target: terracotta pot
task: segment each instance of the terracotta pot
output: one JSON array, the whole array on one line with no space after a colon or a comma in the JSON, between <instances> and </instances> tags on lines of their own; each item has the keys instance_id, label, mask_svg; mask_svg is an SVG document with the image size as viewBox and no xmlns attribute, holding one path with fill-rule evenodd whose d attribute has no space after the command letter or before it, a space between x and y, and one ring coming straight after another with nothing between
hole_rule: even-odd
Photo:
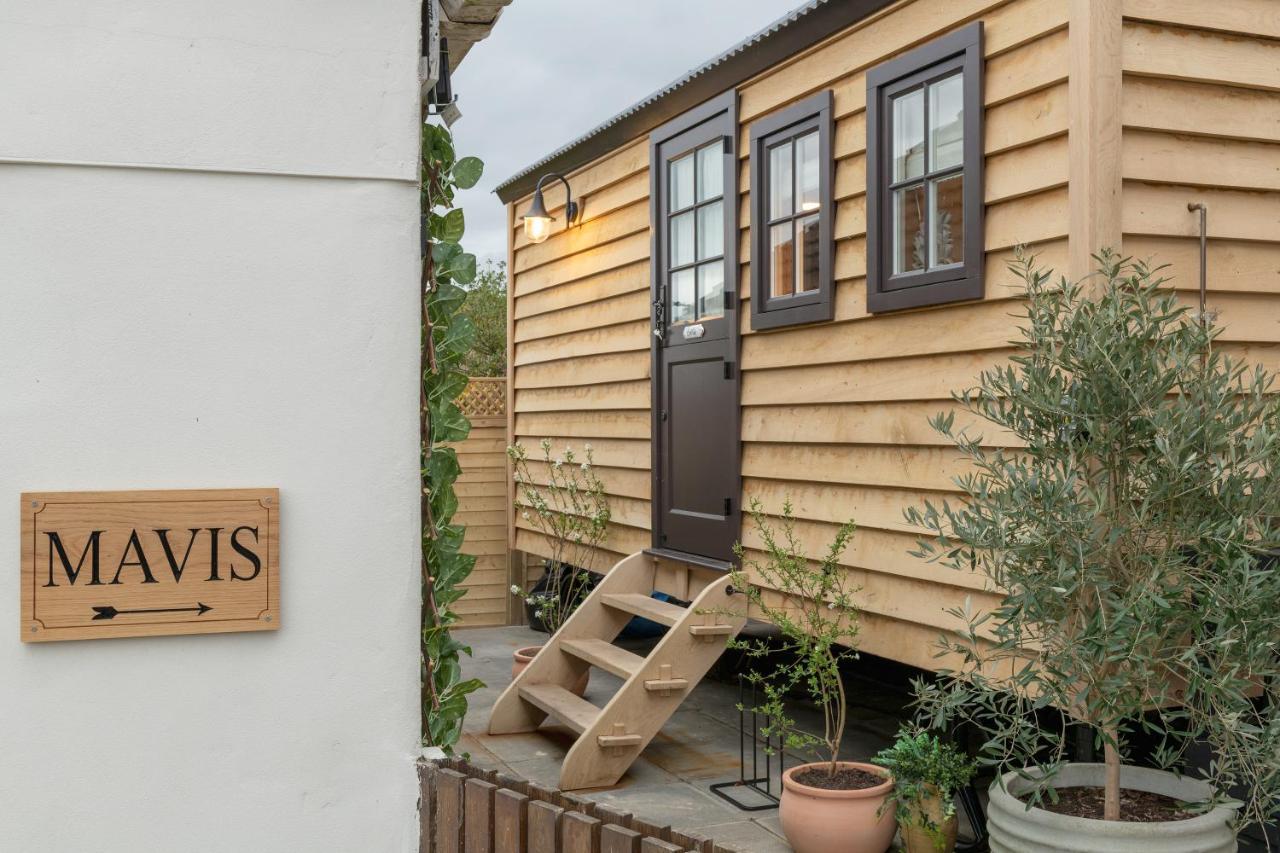
<instances>
[{"instance_id":1,"label":"terracotta pot","mask_svg":"<svg viewBox=\"0 0 1280 853\"><path fill-rule=\"evenodd\" d=\"M958 826L958 816L953 814L949 817L944 817L947 804L935 786L925 786L931 795L910 807L910 817L899 822L905 853L953 853L957 842ZM930 825L937 829L929 830Z\"/></svg>"},{"instance_id":2,"label":"terracotta pot","mask_svg":"<svg viewBox=\"0 0 1280 853\"><path fill-rule=\"evenodd\" d=\"M513 654L512 679L525 669L538 653L542 650L543 646L532 646L516 649ZM590 673L589 666L570 690L579 697L583 697L589 683Z\"/></svg>"},{"instance_id":3,"label":"terracotta pot","mask_svg":"<svg viewBox=\"0 0 1280 853\"><path fill-rule=\"evenodd\" d=\"M856 790L827 790L798 783L794 779L795 774L811 768L825 768L825 763L800 765L786 770L782 777L783 791L779 811L779 816L786 838L797 853L885 853L892 841L896 828L892 805L887 802L892 795L893 781L886 770L874 765L857 762L839 762L839 767L860 769L884 777L884 782L871 788Z\"/></svg>"}]
</instances>

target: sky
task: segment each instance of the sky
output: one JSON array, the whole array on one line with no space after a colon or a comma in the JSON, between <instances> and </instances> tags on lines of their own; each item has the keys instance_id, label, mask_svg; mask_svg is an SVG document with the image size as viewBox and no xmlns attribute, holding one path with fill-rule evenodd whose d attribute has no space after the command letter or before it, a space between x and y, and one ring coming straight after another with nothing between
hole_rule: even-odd
<instances>
[{"instance_id":1,"label":"sky","mask_svg":"<svg viewBox=\"0 0 1280 853\"><path fill-rule=\"evenodd\" d=\"M485 173L478 186L457 196L466 216L465 248L483 261L506 259L506 210L492 191L499 183L802 4L802 0L515 0L502 14L491 36L471 49L452 81L463 117L452 127L459 156L474 155L485 161Z\"/></svg>"}]
</instances>

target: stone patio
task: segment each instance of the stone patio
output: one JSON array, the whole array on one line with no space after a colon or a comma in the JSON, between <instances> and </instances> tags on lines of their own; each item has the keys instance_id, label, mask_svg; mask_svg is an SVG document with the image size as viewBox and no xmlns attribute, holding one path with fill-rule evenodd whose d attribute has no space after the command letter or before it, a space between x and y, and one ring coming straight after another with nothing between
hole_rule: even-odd
<instances>
[{"instance_id":1,"label":"stone patio","mask_svg":"<svg viewBox=\"0 0 1280 853\"><path fill-rule=\"evenodd\" d=\"M714 838L719 843L745 853L785 853L791 849L783 839L776 808L751 812L740 810L711 792L710 785L739 778L739 722L737 685L709 677L699 684L616 786L574 793L631 813L646 820ZM460 749L470 753L471 763L553 787L557 784L561 761L573 741L569 731L549 720L538 733L494 736L487 735L488 710L509 681L513 649L543 642L547 636L522 627L466 629L458 632L458 638L474 647L474 658L464 660L464 675L481 679L487 686L473 695ZM892 741L908 697L899 689L869 680L849 683L850 717L841 756L865 760ZM618 678L594 668L586 698L598 705L605 704L621 682ZM808 730L820 730L820 718L811 707L795 707L796 720ZM646 642L619 643L642 655L648 650ZM787 756L787 766L807 760L800 756ZM742 800L750 801L750 791L737 791Z\"/></svg>"}]
</instances>

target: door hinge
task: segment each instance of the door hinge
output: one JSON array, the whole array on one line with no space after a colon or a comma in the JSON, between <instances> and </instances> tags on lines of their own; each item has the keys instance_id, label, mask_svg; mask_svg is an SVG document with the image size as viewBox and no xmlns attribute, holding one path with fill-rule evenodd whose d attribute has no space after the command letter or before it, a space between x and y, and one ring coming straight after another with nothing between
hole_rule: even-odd
<instances>
[{"instance_id":1,"label":"door hinge","mask_svg":"<svg viewBox=\"0 0 1280 853\"><path fill-rule=\"evenodd\" d=\"M724 379L728 380L733 378L733 366L732 362L726 361L723 363L724 375Z\"/></svg>"},{"instance_id":2,"label":"door hinge","mask_svg":"<svg viewBox=\"0 0 1280 853\"><path fill-rule=\"evenodd\" d=\"M665 410L660 412L660 419L662 422L666 422L668 418L668 414Z\"/></svg>"},{"instance_id":3,"label":"door hinge","mask_svg":"<svg viewBox=\"0 0 1280 853\"><path fill-rule=\"evenodd\" d=\"M726 292L723 294L724 302L724 308L727 310L735 310L735 294L732 292Z\"/></svg>"},{"instance_id":4,"label":"door hinge","mask_svg":"<svg viewBox=\"0 0 1280 853\"><path fill-rule=\"evenodd\" d=\"M724 512L723 514L727 517L732 514L732 499L727 496L724 500Z\"/></svg>"}]
</instances>

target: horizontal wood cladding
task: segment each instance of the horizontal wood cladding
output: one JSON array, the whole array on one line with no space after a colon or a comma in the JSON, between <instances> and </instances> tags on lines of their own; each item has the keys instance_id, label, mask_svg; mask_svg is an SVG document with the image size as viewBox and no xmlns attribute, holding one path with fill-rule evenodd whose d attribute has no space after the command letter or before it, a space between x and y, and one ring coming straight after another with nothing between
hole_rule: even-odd
<instances>
[{"instance_id":1,"label":"horizontal wood cladding","mask_svg":"<svg viewBox=\"0 0 1280 853\"><path fill-rule=\"evenodd\" d=\"M1273 368L1280 339L1280 40L1280 5L1266 0L1242 0L1228 4L1206 4L1177 0L1124 0L1123 97L1124 106L1122 223L1125 253L1163 264L1188 305L1194 306L1199 282L1198 214L1186 208L1191 201L1208 205L1207 302L1222 326L1221 345L1234 356Z\"/></svg>"},{"instance_id":2,"label":"horizontal wood cladding","mask_svg":"<svg viewBox=\"0 0 1280 853\"><path fill-rule=\"evenodd\" d=\"M1133 20L1172 24L1193 28L1212 30L1243 35L1280 39L1280 5L1271 0L1234 0L1222 3L1213 3L1202 0L1124 0L1123 11L1125 17Z\"/></svg>"},{"instance_id":3,"label":"horizontal wood cladding","mask_svg":"<svg viewBox=\"0 0 1280 853\"><path fill-rule=\"evenodd\" d=\"M1130 21L1124 24L1122 53L1124 73L1280 92L1280 41L1246 36L1229 35L1173 26Z\"/></svg>"},{"instance_id":4,"label":"horizontal wood cladding","mask_svg":"<svg viewBox=\"0 0 1280 853\"><path fill-rule=\"evenodd\" d=\"M754 120L827 88L834 94L835 321L753 334L744 322L740 354L743 499L756 498L774 516L788 497L797 508L797 530L808 553L824 552L840 521L852 516L861 527L842 562L865 590L863 649L931 670L938 632L954 627L942 608L958 606L967 593L984 602L982 579L911 558L915 535L901 509L924 500L953 500L964 463L928 423L929 415L954 409L950 393L973 385L979 371L1006 362L1018 325L1018 282L1005 268L1016 245L1029 245L1049 268L1064 269L1068 255L1069 5L1063 0L913 0L868 18L739 86L740 297L745 299L750 272L749 132ZM640 138L568 176L586 211L581 226L563 232L562 192L547 195L557 222L548 241L532 246L513 228L512 299L513 435L535 451L540 438L595 448L596 465L615 506L607 541L590 566L599 571L650 543L650 265L648 139ZM986 32L986 295L979 301L872 317L865 306L865 180L867 68L979 18ZM1138 117L1150 131L1181 131L1181 119L1148 93L1197 87L1196 83L1134 72ZM1235 242L1217 245L1216 256L1242 269L1242 295L1267 291L1267 263ZM550 549L518 514L512 546L545 557ZM1131 152L1138 170L1162 168L1165 141L1155 139ZM1267 138L1239 118L1229 119L1218 139L1257 142ZM1271 187L1265 169L1242 167L1235 191ZM1139 239L1154 251L1184 252L1174 235L1155 230ZM1147 68L1157 68L1162 44L1148 37L1137 44ZM749 522L743 526L746 548L760 547ZM512 206L517 226L530 199ZM990 434L988 444L1011 444L1008 435ZM1240 87L1245 104L1258 92ZM1260 341L1242 341L1256 353Z\"/></svg>"}]
</instances>

